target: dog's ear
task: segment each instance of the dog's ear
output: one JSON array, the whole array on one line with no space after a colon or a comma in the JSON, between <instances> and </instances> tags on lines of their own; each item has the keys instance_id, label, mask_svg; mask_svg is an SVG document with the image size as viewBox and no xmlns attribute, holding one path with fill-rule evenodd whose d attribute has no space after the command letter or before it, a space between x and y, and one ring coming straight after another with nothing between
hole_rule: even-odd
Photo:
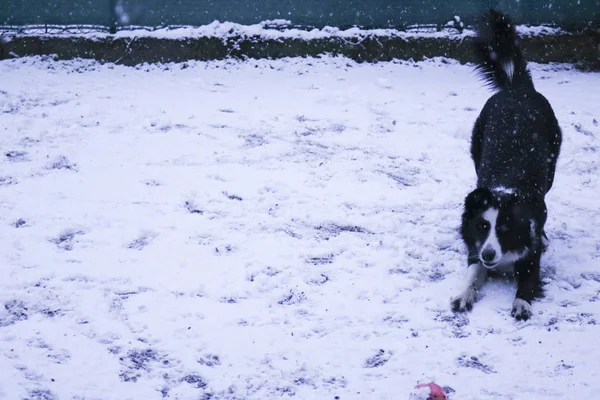
<instances>
[{"instance_id":1,"label":"dog's ear","mask_svg":"<svg viewBox=\"0 0 600 400\"><path fill-rule=\"evenodd\" d=\"M544 199L539 197L535 197L533 198L528 198L517 201L513 204L513 216L520 221L527 221L533 218L534 219L543 226L545 224L547 216L547 208Z\"/></svg>"},{"instance_id":2,"label":"dog's ear","mask_svg":"<svg viewBox=\"0 0 600 400\"><path fill-rule=\"evenodd\" d=\"M465 200L465 211L474 211L482 209L486 207L491 203L493 195L489 189L485 188L477 188L468 195Z\"/></svg>"}]
</instances>

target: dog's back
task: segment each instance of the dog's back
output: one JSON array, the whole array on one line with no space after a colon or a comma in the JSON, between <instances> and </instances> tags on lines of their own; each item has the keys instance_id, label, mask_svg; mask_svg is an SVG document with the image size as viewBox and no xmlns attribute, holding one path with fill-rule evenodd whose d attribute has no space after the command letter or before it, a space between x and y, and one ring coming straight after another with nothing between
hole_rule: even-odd
<instances>
[{"instance_id":1,"label":"dog's back","mask_svg":"<svg viewBox=\"0 0 600 400\"><path fill-rule=\"evenodd\" d=\"M517 44L516 32L513 24L505 15L490 9L479 23L475 40L475 54L478 73L486 80L487 84L498 91L486 103L475 124L472 138L471 151L478 177L478 187L506 187L542 197L549 191L553 183L555 168L561 145L561 131L551 106L544 96L536 91L520 49Z\"/></svg>"}]
</instances>

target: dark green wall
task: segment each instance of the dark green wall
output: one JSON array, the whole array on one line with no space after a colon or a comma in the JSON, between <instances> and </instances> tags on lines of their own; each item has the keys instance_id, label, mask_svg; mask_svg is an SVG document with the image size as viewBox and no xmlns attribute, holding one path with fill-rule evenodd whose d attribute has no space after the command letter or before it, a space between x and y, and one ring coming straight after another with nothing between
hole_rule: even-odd
<instances>
[{"instance_id":1,"label":"dark green wall","mask_svg":"<svg viewBox=\"0 0 600 400\"><path fill-rule=\"evenodd\" d=\"M295 25L316 27L320 28L327 25L345 28L356 25L367 28L390 27L402 28L413 24L431 24L442 25L458 14L467 25L484 9L493 6L510 14L519 24L553 24L569 28L583 28L590 25L600 27L600 0L431 0L173 0L3 0L0 9L0 25L25 25L34 24L75 25L88 24L106 26L124 26L205 25L215 20L236 22L242 24L252 24L271 19L288 19Z\"/></svg>"},{"instance_id":2,"label":"dark green wall","mask_svg":"<svg viewBox=\"0 0 600 400\"><path fill-rule=\"evenodd\" d=\"M71 24L76 25L84 24L101 25L109 25L112 13L110 0L73 0L69 1L53 0L0 0L2 4L0 7L0 25L50 24L57 25L67 25Z\"/></svg>"}]
</instances>

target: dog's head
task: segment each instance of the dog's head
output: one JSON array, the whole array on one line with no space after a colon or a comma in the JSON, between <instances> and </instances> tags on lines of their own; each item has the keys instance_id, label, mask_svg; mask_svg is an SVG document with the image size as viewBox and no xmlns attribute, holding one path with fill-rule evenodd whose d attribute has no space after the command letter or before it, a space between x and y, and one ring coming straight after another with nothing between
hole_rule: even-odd
<instances>
[{"instance_id":1,"label":"dog's head","mask_svg":"<svg viewBox=\"0 0 600 400\"><path fill-rule=\"evenodd\" d=\"M486 188L477 188L466 197L462 219L461 234L469 249L469 262L479 262L487 268L492 269L498 266L512 263L524 257L531 251L537 251L541 248L543 227L546 220L546 207L543 199L527 199L508 192L493 192Z\"/></svg>"}]
</instances>

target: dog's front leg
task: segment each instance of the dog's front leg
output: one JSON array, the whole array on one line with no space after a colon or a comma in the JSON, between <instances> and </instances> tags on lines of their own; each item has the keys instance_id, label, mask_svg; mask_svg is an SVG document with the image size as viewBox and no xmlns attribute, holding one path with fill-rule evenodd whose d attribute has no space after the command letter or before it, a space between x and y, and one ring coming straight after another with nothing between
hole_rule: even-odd
<instances>
[{"instance_id":1,"label":"dog's front leg","mask_svg":"<svg viewBox=\"0 0 600 400\"><path fill-rule=\"evenodd\" d=\"M518 320L526 320L530 318L532 314L532 309L531 304L534 298L539 294L541 285L540 274L540 258L538 254L533 256L520 260L515 263L515 273L517 281L517 293L513 305L511 315Z\"/></svg>"},{"instance_id":2,"label":"dog's front leg","mask_svg":"<svg viewBox=\"0 0 600 400\"><path fill-rule=\"evenodd\" d=\"M484 283L487 276L487 270L478 262L470 264L467 268L467 275L466 280L467 286L461 294L453 298L451 302L451 307L453 311L460 311L471 310L476 298L476 293Z\"/></svg>"}]
</instances>

